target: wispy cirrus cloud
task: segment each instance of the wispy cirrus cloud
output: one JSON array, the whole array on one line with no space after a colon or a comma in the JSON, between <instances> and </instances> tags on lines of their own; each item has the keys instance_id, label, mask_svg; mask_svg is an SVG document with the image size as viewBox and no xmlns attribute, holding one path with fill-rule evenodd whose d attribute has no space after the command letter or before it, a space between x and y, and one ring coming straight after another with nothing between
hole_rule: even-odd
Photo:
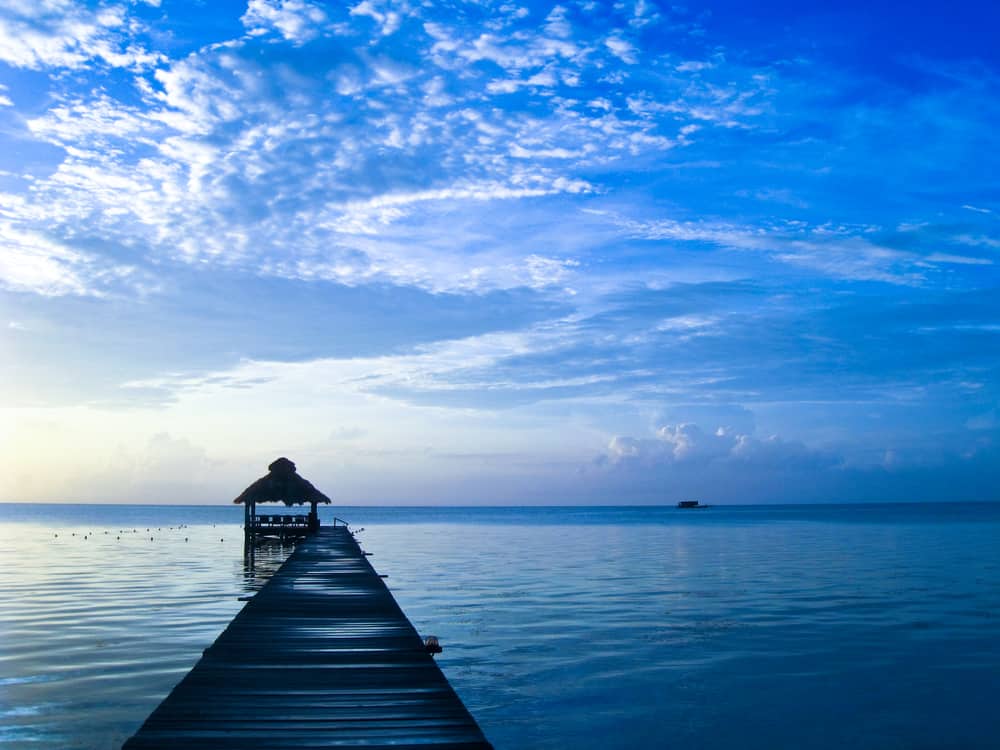
<instances>
[{"instance_id":1,"label":"wispy cirrus cloud","mask_svg":"<svg viewBox=\"0 0 1000 750\"><path fill-rule=\"evenodd\" d=\"M5 0L0 6L0 60L16 67L34 69L53 67L79 69L94 60L112 67L143 69L154 65L166 59L159 53L150 51L136 39L127 4L108 4L92 9L67 0L41 0L32 4L14 0Z\"/></svg>"},{"instance_id":2,"label":"wispy cirrus cloud","mask_svg":"<svg viewBox=\"0 0 1000 750\"><path fill-rule=\"evenodd\" d=\"M612 214L608 217L630 237L643 240L706 244L736 250L756 251L774 261L810 269L830 277L908 285L920 285L928 282L927 273L948 265L993 265L993 259L936 251L920 252L900 246L893 246L894 232L872 225L851 226L827 224L812 226L804 222L788 222L765 225L736 225L713 220L683 221L668 219L636 221Z\"/></svg>"},{"instance_id":3,"label":"wispy cirrus cloud","mask_svg":"<svg viewBox=\"0 0 1000 750\"><path fill-rule=\"evenodd\" d=\"M126 266L110 264L97 257L66 246L45 236L40 232L21 230L4 221L0 221L0 243L4 247L0 257L0 286L18 292L32 292L46 296L78 295L101 296L110 287L127 278L135 269Z\"/></svg>"}]
</instances>

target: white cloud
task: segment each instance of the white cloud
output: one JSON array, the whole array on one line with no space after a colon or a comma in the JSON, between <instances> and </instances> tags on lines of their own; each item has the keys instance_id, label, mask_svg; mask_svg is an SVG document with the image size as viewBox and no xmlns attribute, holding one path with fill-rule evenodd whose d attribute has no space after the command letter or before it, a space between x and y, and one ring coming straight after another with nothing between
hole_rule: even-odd
<instances>
[{"instance_id":1,"label":"white cloud","mask_svg":"<svg viewBox=\"0 0 1000 750\"><path fill-rule=\"evenodd\" d=\"M492 81L487 84L487 90L491 93L513 93L522 88L529 87L551 88L557 85L558 81L557 77L552 70L543 70L525 79L507 79Z\"/></svg>"},{"instance_id":2,"label":"white cloud","mask_svg":"<svg viewBox=\"0 0 1000 750\"><path fill-rule=\"evenodd\" d=\"M661 19L661 15L657 10L655 4L647 0L636 0L634 4L632 17L629 21L629 25L635 28L642 28L653 23L657 22Z\"/></svg>"},{"instance_id":3,"label":"white cloud","mask_svg":"<svg viewBox=\"0 0 1000 750\"><path fill-rule=\"evenodd\" d=\"M993 260L986 258L970 257L944 253L934 253L926 257L926 261L930 263L937 263L963 265L993 265Z\"/></svg>"},{"instance_id":4,"label":"white cloud","mask_svg":"<svg viewBox=\"0 0 1000 750\"><path fill-rule=\"evenodd\" d=\"M516 180L513 185L493 182L478 183L460 182L453 187L409 193L391 193L376 197L364 202L347 204L345 208L349 210L371 207L404 206L432 201L448 201L461 200L482 201L505 200L539 197L561 193L585 193L593 190L593 186L582 180L567 180L560 178L552 180L537 175L529 179Z\"/></svg>"},{"instance_id":5,"label":"white cloud","mask_svg":"<svg viewBox=\"0 0 1000 750\"><path fill-rule=\"evenodd\" d=\"M365 0L350 9L350 15L355 16L366 16L372 18L379 26L381 36L389 36L399 29L402 20L400 15L397 11L388 9L382 10L378 9L385 4L374 0Z\"/></svg>"},{"instance_id":6,"label":"white cloud","mask_svg":"<svg viewBox=\"0 0 1000 750\"><path fill-rule=\"evenodd\" d=\"M547 148L530 150L526 149L515 143L510 147L510 154L514 157L520 159L528 159L532 160L541 159L574 159L584 155L594 149L590 149L581 152L573 151L563 148Z\"/></svg>"},{"instance_id":7,"label":"white cloud","mask_svg":"<svg viewBox=\"0 0 1000 750\"><path fill-rule=\"evenodd\" d=\"M587 183L568 185L557 182L546 183L537 180L535 186L515 186L496 183L460 183L453 187L407 193L389 193L366 200L339 205L331 205L330 209L351 216L367 216L388 209L403 209L421 203L447 201L480 201L507 200L545 196L560 192L579 192L589 190Z\"/></svg>"},{"instance_id":8,"label":"white cloud","mask_svg":"<svg viewBox=\"0 0 1000 750\"><path fill-rule=\"evenodd\" d=\"M559 340L552 332L538 332L493 333L416 347L412 352L393 356L341 359L329 358L293 363L245 360L232 369L198 374L168 375L126 383L123 387L133 389L164 389L178 395L188 394L211 398L215 394L243 386L264 386L265 390L275 388L303 389L303 393L322 391L331 395L335 393L346 399L368 396L382 398L387 390L404 387L408 392L439 392L498 385L475 378L474 372L488 368L504 358L541 350ZM466 380L455 378L459 373L466 373Z\"/></svg>"},{"instance_id":9,"label":"white cloud","mask_svg":"<svg viewBox=\"0 0 1000 750\"><path fill-rule=\"evenodd\" d=\"M811 226L792 223L773 226L744 226L712 221L682 222L673 220L635 221L615 219L630 237L652 240L708 243L733 249L759 251L780 262L812 269L828 276L855 280L878 281L903 285L919 285L926 279L922 270L929 259L916 253L903 251L873 242L868 236L873 231L872 227Z\"/></svg>"},{"instance_id":10,"label":"white cloud","mask_svg":"<svg viewBox=\"0 0 1000 750\"><path fill-rule=\"evenodd\" d=\"M605 45L617 58L630 65L635 65L638 61L638 51L632 43L625 39L619 36L612 36L605 40Z\"/></svg>"},{"instance_id":11,"label":"white cloud","mask_svg":"<svg viewBox=\"0 0 1000 750\"><path fill-rule=\"evenodd\" d=\"M155 72L155 78L162 86L162 91L154 96L169 108L154 114L171 128L187 133L204 135L209 133L218 125L235 120L245 114L254 94L262 94L251 64L236 55L234 51L221 50L214 58L202 55L193 55Z\"/></svg>"},{"instance_id":12,"label":"white cloud","mask_svg":"<svg viewBox=\"0 0 1000 750\"><path fill-rule=\"evenodd\" d=\"M546 18L545 29L549 34L555 37L567 39L572 37L573 32L572 27L567 18L567 13L564 7L557 5L552 10Z\"/></svg>"},{"instance_id":13,"label":"white cloud","mask_svg":"<svg viewBox=\"0 0 1000 750\"><path fill-rule=\"evenodd\" d=\"M291 262L278 262L267 265L265 272L294 278L325 279L352 286L382 280L397 284L415 286L435 292L472 291L522 287L541 288L564 282L577 261L570 259L550 259L534 253L524 257L517 247L501 243L501 250L480 248L481 238L476 234L467 237L454 226L442 233L457 210L471 218L476 215L475 204L514 200L526 200L590 189L588 185L557 180L516 186L487 183L468 183L445 189L382 195L364 201L329 205L313 221L318 229L338 234L337 247Z\"/></svg>"},{"instance_id":14,"label":"white cloud","mask_svg":"<svg viewBox=\"0 0 1000 750\"><path fill-rule=\"evenodd\" d=\"M528 275L527 286L534 288L542 288L565 284L571 277L574 269L580 265L578 261L571 259L565 259L551 258L533 254L524 259L523 266Z\"/></svg>"},{"instance_id":15,"label":"white cloud","mask_svg":"<svg viewBox=\"0 0 1000 750\"><path fill-rule=\"evenodd\" d=\"M681 339L685 340L693 336L706 335L712 332L719 321L716 317L697 315L679 315L662 319L654 325L654 329L658 332L676 332L682 334Z\"/></svg>"},{"instance_id":16,"label":"white cloud","mask_svg":"<svg viewBox=\"0 0 1000 750\"><path fill-rule=\"evenodd\" d=\"M80 226L155 258L167 257L187 262L248 266L261 272L301 278L328 278L352 284L384 279L438 290L501 287L535 281L509 272L511 257L492 257L473 273L461 267L468 245L427 251L418 263L399 241L363 243L351 238L382 235L387 227L409 218L417 204L433 205L432 217L458 205L591 192L591 184L553 169L532 169L497 148L512 123L496 123L467 107L439 117L419 111L387 113L376 107L345 127L337 102L318 102L292 88L280 90L282 72L265 69L243 41L203 50L154 73L160 88L144 87L147 109L124 105L101 91L88 98L65 98L27 123L34 136L64 148L66 156L50 175L36 181L30 194L4 207L9 219L34 222L44 212L55 236L72 234ZM359 200L328 199L373 192L358 175L380 147L408 153L427 148L431 164L445 148L481 163L479 179L455 179L453 174L470 172L464 161L432 180L426 189L388 192ZM367 54L362 74L373 84L402 85L416 72L377 54ZM534 158L571 160L573 153L540 146ZM438 75L429 89L418 80L420 93L443 91L444 83ZM545 131L534 127L534 143ZM248 213L246 201L260 205ZM328 201L304 198L309 192ZM277 213L265 203L281 205ZM304 156L288 161L288 153Z\"/></svg>"},{"instance_id":17,"label":"white cloud","mask_svg":"<svg viewBox=\"0 0 1000 750\"><path fill-rule=\"evenodd\" d=\"M771 467L781 470L802 471L839 465L842 461L832 454L811 450L800 442L784 440L776 435L762 438L721 427L710 433L693 423L660 426L654 438L638 438L627 436L616 436L611 439L606 452L597 463L611 466L636 469L677 466L699 467L714 466L726 467L745 466L758 468ZM757 478L748 474L748 480Z\"/></svg>"},{"instance_id":18,"label":"white cloud","mask_svg":"<svg viewBox=\"0 0 1000 750\"><path fill-rule=\"evenodd\" d=\"M703 61L685 61L679 64L674 68L679 72L696 72L710 69L715 67L714 63Z\"/></svg>"},{"instance_id":19,"label":"white cloud","mask_svg":"<svg viewBox=\"0 0 1000 750\"><path fill-rule=\"evenodd\" d=\"M747 128L752 126L755 120L768 111L768 101L773 92L767 79L751 75L750 80L739 83L727 82L720 85L709 82L692 82L673 94L673 98L665 102L646 91L627 98L628 110L640 117L654 117L664 115L682 116L692 121L708 123L727 128Z\"/></svg>"},{"instance_id":20,"label":"white cloud","mask_svg":"<svg viewBox=\"0 0 1000 750\"><path fill-rule=\"evenodd\" d=\"M100 93L90 99L59 102L40 116L26 121L27 127L36 136L54 144L79 148L107 144L110 139L133 139L139 143L150 144L162 127L154 118L134 107L125 107L105 94Z\"/></svg>"},{"instance_id":21,"label":"white cloud","mask_svg":"<svg viewBox=\"0 0 1000 750\"><path fill-rule=\"evenodd\" d=\"M326 14L319 6L300 0L250 0L245 13L240 19L251 35L265 34L273 30L278 32L286 40L299 44L310 40L319 34L327 20Z\"/></svg>"},{"instance_id":22,"label":"white cloud","mask_svg":"<svg viewBox=\"0 0 1000 750\"><path fill-rule=\"evenodd\" d=\"M538 285L534 276L509 270L525 255L510 248L476 252L483 239L471 230L447 243L432 236L447 213L463 207L487 214L486 203L595 193L603 190L579 175L626 158L686 145L695 125L676 122L676 112L624 112L617 94L577 101L555 95L560 88L586 85L596 74L607 77L620 62L593 32L574 29L570 13L556 6L539 26L521 24L528 11L512 5L498 12L518 29L495 34L488 26L452 28L447 19L422 26L430 39L415 35L413 54L372 41L355 49L346 46L321 83L285 59L276 64L267 31L296 43L341 27L331 21L334 11L303 0L251 0L242 18L249 36L208 45L135 78L141 103L117 101L109 89L63 96L26 123L32 135L65 150L64 161L38 180L9 218L29 222L46 213L56 236L69 236L80 227L156 261L164 257L189 263L217 263L298 278L329 278L348 283L389 280L435 290L505 288L513 284ZM359 28L374 20L383 36L420 10L412 6L367 0L342 10ZM551 100L544 108L508 109L483 105L482 97L514 92ZM102 29L135 25L122 6L107 6ZM402 240L402 229L423 240L419 262ZM500 65L506 75L471 86L466 76L493 77L486 62ZM650 7L636 5L635 17L649 17ZM407 182L383 175L409 174ZM554 255L540 247L538 257Z\"/></svg>"},{"instance_id":23,"label":"white cloud","mask_svg":"<svg viewBox=\"0 0 1000 750\"><path fill-rule=\"evenodd\" d=\"M809 208L809 204L790 190L786 189L763 188L751 191L749 190L738 190L735 194L741 197L751 197L761 201L781 204L796 207L794 208L805 209ZM690 128L697 126L688 126Z\"/></svg>"},{"instance_id":24,"label":"white cloud","mask_svg":"<svg viewBox=\"0 0 1000 750\"><path fill-rule=\"evenodd\" d=\"M0 59L15 67L38 69L49 67L79 68L95 59L113 67L144 68L164 60L160 54L150 52L132 40L134 25L128 15L128 5L105 5L91 10L69 0L40 0L31 4L12 0L3 0L0 4Z\"/></svg>"},{"instance_id":25,"label":"white cloud","mask_svg":"<svg viewBox=\"0 0 1000 750\"><path fill-rule=\"evenodd\" d=\"M92 256L71 248L49 239L37 232L19 229L7 222L0 222L0 286L17 291L27 291L46 296L79 295L101 296L104 283L110 277L127 275L130 269L107 267Z\"/></svg>"},{"instance_id":26,"label":"white cloud","mask_svg":"<svg viewBox=\"0 0 1000 750\"><path fill-rule=\"evenodd\" d=\"M954 241L971 246L987 247L993 249L1000 249L1000 238L983 235L978 235L965 234L954 237Z\"/></svg>"},{"instance_id":27,"label":"white cloud","mask_svg":"<svg viewBox=\"0 0 1000 750\"><path fill-rule=\"evenodd\" d=\"M485 61L493 63L504 70L510 77L519 77L523 71L543 68L547 66L570 63L575 66L582 64L588 55L588 50L579 46L569 38L571 34L568 22L562 14L551 17L550 29L535 33L521 32L510 35L504 35L487 32L470 36L439 23L424 23L424 31L434 40L429 52L429 59L436 65L445 69L456 69L469 64Z\"/></svg>"},{"instance_id":28,"label":"white cloud","mask_svg":"<svg viewBox=\"0 0 1000 750\"><path fill-rule=\"evenodd\" d=\"M920 256L874 243L863 237L854 236L845 238L793 239L786 241L779 239L772 242L773 258L782 262L818 271L828 276L853 280L878 281L901 285L921 285L925 280L925 275L918 270L921 263Z\"/></svg>"},{"instance_id":29,"label":"white cloud","mask_svg":"<svg viewBox=\"0 0 1000 750\"><path fill-rule=\"evenodd\" d=\"M348 284L390 281L436 291L528 287L556 289L569 266L524 263L524 258L576 258L574 248L518 248L466 225L461 233L448 231L457 217L495 214L488 204L516 200L541 212L544 198L601 194L607 189L580 176L629 169L627 159L685 147L698 131L697 121L724 125L747 122L765 110L769 82L739 68L699 69L692 78L664 68L661 90L637 90L624 107L618 86L599 86L604 96L569 97L556 89L577 76L588 85L617 72L637 52L622 34L574 29L570 13L557 6L542 23L499 34L427 22L412 43L425 46L407 57L371 41L355 50L347 46L320 84L286 61L270 60L275 45L250 37L209 45L138 78L141 104L124 104L105 91L58 97L48 110L26 121L33 136L63 148L66 157L3 214L21 226L45 216L55 237L70 237L79 227L155 262L167 258L193 264L211 263L293 278L328 279ZM828 237L817 231L735 226L709 222L618 222L625 237L698 242L763 252L775 260L843 277L917 283L928 266L964 256L939 254L925 258L884 247L864 235ZM303 41L330 24L329 14L302 0L252 0L242 18L251 33L269 29L291 41ZM373 21L388 35L410 7L366 0L349 9L356 25ZM507 109L488 100L508 90L546 100L545 106ZM117 29L129 19L110 5L102 23ZM526 15L512 5L502 15L515 21ZM650 6L635 6L636 17L649 18ZM507 75L496 78L492 66L469 63L496 63Z\"/></svg>"}]
</instances>

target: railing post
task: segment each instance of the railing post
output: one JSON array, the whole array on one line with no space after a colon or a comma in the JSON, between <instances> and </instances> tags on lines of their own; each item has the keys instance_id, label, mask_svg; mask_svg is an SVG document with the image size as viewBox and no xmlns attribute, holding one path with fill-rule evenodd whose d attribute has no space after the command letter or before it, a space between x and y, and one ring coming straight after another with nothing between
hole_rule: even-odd
<instances>
[{"instance_id":1,"label":"railing post","mask_svg":"<svg viewBox=\"0 0 1000 750\"><path fill-rule=\"evenodd\" d=\"M251 523L250 504L247 500L244 504L244 557L246 558L249 554L251 546Z\"/></svg>"},{"instance_id":2,"label":"railing post","mask_svg":"<svg viewBox=\"0 0 1000 750\"><path fill-rule=\"evenodd\" d=\"M244 537L244 559L249 558L249 563L252 570L255 560L256 515L255 510L255 502L251 500L247 500L244 504L245 508Z\"/></svg>"},{"instance_id":3,"label":"railing post","mask_svg":"<svg viewBox=\"0 0 1000 750\"><path fill-rule=\"evenodd\" d=\"M313 533L318 532L319 526L317 503L314 499L311 503L310 511L308 517L308 529L309 533Z\"/></svg>"}]
</instances>

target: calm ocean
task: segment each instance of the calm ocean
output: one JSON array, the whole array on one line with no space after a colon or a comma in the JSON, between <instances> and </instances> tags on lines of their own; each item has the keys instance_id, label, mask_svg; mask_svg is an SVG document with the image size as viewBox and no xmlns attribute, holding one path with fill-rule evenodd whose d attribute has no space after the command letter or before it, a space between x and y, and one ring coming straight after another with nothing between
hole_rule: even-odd
<instances>
[{"instance_id":1,"label":"calm ocean","mask_svg":"<svg viewBox=\"0 0 1000 750\"><path fill-rule=\"evenodd\" d=\"M361 532L359 538L419 632L439 635L445 649L438 662L498 750L528 748L907 748L999 748L1000 740L1000 505L717 507L692 512L666 508L335 508ZM241 608L238 597L256 588L288 551L273 550L251 575L242 566L241 508L225 507L20 505L0 505L0 748L116 748L132 733Z\"/></svg>"}]
</instances>

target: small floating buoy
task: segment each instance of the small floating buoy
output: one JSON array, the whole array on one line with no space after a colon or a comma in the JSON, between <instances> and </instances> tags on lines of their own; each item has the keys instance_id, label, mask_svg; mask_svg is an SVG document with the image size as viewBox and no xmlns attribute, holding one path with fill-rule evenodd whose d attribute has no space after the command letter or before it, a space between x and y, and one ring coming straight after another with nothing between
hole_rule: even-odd
<instances>
[{"instance_id":1,"label":"small floating buoy","mask_svg":"<svg viewBox=\"0 0 1000 750\"><path fill-rule=\"evenodd\" d=\"M120 540L120 536L116 536L116 540Z\"/></svg>"},{"instance_id":2,"label":"small floating buoy","mask_svg":"<svg viewBox=\"0 0 1000 750\"><path fill-rule=\"evenodd\" d=\"M187 542L188 542L188 537L185 537L184 541Z\"/></svg>"},{"instance_id":3,"label":"small floating buoy","mask_svg":"<svg viewBox=\"0 0 1000 750\"><path fill-rule=\"evenodd\" d=\"M155 540L154 539L151 535L150 540L151 541Z\"/></svg>"}]
</instances>

